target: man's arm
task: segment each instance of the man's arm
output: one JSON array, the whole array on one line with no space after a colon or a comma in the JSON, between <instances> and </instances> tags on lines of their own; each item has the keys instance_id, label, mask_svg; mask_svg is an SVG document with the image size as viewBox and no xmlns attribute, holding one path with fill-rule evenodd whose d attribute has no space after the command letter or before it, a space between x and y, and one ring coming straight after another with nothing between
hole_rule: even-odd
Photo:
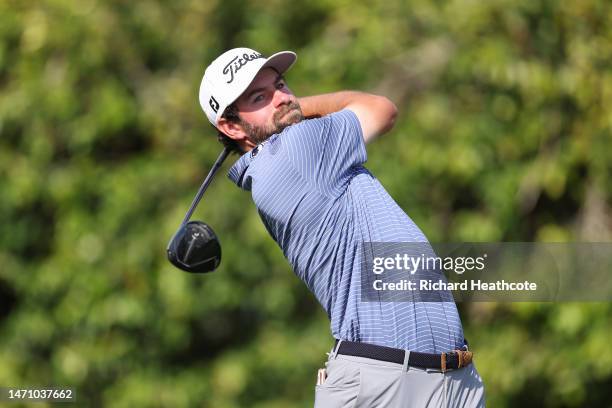
<instances>
[{"instance_id":1,"label":"man's arm","mask_svg":"<svg viewBox=\"0 0 612 408\"><path fill-rule=\"evenodd\" d=\"M397 115L397 108L388 98L367 93L352 91L342 91L338 92L299 98L299 102L301 106L304 116L308 118L322 116L345 109L349 109L355 113L360 123L365 143L367 143L379 135L383 134L390 130L393 126Z\"/></svg>"}]
</instances>

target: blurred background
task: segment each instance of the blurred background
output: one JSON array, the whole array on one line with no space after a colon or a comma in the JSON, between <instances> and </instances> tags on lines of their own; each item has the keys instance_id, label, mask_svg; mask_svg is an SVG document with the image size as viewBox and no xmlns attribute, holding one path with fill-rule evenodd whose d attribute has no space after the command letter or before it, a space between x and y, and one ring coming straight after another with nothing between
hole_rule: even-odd
<instances>
[{"instance_id":1,"label":"blurred background","mask_svg":"<svg viewBox=\"0 0 612 408\"><path fill-rule=\"evenodd\" d=\"M268 54L285 49L295 50L300 57L286 78L298 96L350 88L388 95L401 109L395 130L370 145L368 167L433 242L508 241L612 241L612 3L604 0L378 1L316 0L307 2L214 0L138 1L62 0L26 1L0 0L0 385L26 387L56 385L76 388L77 405L131 407L312 407L316 372L332 343L327 316L298 279L263 226L248 193L239 190L224 175L237 156L231 156L205 196L194 218L208 221L220 237L224 252L221 266L213 275L190 275L172 267L165 259L165 247L221 147L198 103L198 89L205 66L228 47L247 46ZM610 303L461 303L459 311L492 407L567 407L612 406L612 308Z\"/></svg>"}]
</instances>

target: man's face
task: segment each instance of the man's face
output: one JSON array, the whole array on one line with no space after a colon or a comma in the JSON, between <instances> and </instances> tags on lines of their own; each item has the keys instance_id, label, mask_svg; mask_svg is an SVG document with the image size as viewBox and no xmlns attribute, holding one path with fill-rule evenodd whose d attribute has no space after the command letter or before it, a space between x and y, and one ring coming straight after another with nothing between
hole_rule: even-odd
<instances>
[{"instance_id":1,"label":"man's face","mask_svg":"<svg viewBox=\"0 0 612 408\"><path fill-rule=\"evenodd\" d=\"M243 129L253 143L258 144L264 141L273 134L279 133L286 127L304 119L299 103L285 83L284 78L271 68L261 70L247 89L237 100L236 104Z\"/></svg>"}]
</instances>

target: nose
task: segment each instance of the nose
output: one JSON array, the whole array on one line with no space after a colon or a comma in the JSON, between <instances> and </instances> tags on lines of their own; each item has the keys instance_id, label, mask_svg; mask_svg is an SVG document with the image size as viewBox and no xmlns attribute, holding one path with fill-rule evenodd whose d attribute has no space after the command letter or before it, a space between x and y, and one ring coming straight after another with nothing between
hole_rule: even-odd
<instances>
[{"instance_id":1,"label":"nose","mask_svg":"<svg viewBox=\"0 0 612 408\"><path fill-rule=\"evenodd\" d=\"M291 93L287 92L283 89L276 89L275 92L273 99L275 108L280 106L283 105L290 103L292 99L292 97Z\"/></svg>"}]
</instances>

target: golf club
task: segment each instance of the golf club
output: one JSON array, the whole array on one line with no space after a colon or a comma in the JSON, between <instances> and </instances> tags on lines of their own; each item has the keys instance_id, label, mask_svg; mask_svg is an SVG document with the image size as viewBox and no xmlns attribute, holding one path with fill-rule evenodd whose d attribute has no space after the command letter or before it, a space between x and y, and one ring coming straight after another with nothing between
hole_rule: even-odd
<instances>
[{"instance_id":1,"label":"golf club","mask_svg":"<svg viewBox=\"0 0 612 408\"><path fill-rule=\"evenodd\" d=\"M229 148L225 148L218 157L212 167L196 195L179 228L170 241L167 247L167 256L169 261L178 268L191 273L204 273L211 272L219 266L221 259L221 247L218 238L210 226L203 222L199 221L189 221L192 215L206 190L210 184L214 176L230 152Z\"/></svg>"}]
</instances>

